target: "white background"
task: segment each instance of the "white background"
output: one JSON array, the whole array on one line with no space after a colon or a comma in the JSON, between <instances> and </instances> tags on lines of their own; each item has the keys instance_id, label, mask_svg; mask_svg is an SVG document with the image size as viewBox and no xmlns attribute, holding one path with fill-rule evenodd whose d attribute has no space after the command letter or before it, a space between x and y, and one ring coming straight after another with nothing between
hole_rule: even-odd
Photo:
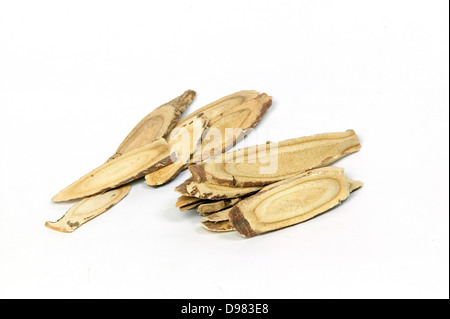
<instances>
[{"instance_id":1,"label":"white background","mask_svg":"<svg viewBox=\"0 0 450 319\"><path fill-rule=\"evenodd\" d=\"M0 141L1 145L0 234L0 297L52 298L449 298L449 196L448 1L118 1L54 1L0 1ZM366 185L335 210L302 224L247 240L236 233L211 233L200 227L201 218L194 211L181 213L174 206L178 196L172 189L190 175L185 171L169 184L154 190L141 180L134 183L130 194L114 208L68 235L44 227L45 221L59 219L72 204L54 204L49 200L61 189L106 160L134 125L153 109L188 89L196 90L198 94L188 113L225 95L244 89L253 89L273 95L273 105L255 131L240 146L353 128L361 138L362 151L339 161L351 178L364 181Z\"/></svg>"}]
</instances>

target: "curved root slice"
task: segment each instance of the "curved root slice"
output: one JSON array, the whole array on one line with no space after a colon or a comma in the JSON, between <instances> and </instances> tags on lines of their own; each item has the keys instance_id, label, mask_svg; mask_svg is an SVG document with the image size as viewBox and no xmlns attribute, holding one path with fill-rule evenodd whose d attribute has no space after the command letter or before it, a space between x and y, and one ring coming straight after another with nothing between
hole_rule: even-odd
<instances>
[{"instance_id":1,"label":"curved root slice","mask_svg":"<svg viewBox=\"0 0 450 319\"><path fill-rule=\"evenodd\" d=\"M197 207L197 210L199 214L206 214L218 212L224 209L232 206L238 203L241 199L242 198L233 198L231 199L227 199L215 201L208 203L202 204Z\"/></svg>"},{"instance_id":2,"label":"curved root slice","mask_svg":"<svg viewBox=\"0 0 450 319\"><path fill-rule=\"evenodd\" d=\"M169 145L163 138L159 140L127 153L108 162L87 174L77 181L61 191L51 200L55 202L67 201L86 197L101 193L107 190L121 186L141 177L148 173L166 165L170 160Z\"/></svg>"},{"instance_id":3,"label":"curved root slice","mask_svg":"<svg viewBox=\"0 0 450 319\"><path fill-rule=\"evenodd\" d=\"M176 203L176 207L180 208L181 207L199 202L203 202L203 200L193 196L189 196L183 195L178 198Z\"/></svg>"},{"instance_id":4,"label":"curved root slice","mask_svg":"<svg viewBox=\"0 0 450 319\"><path fill-rule=\"evenodd\" d=\"M55 222L50 222L48 221L44 224L48 227L61 232L69 233L75 230L85 223L103 213L123 199L128 194L131 187L130 185L126 185L119 188L109 191L105 193L86 198L73 206L67 211L65 215Z\"/></svg>"},{"instance_id":5,"label":"curved root slice","mask_svg":"<svg viewBox=\"0 0 450 319\"><path fill-rule=\"evenodd\" d=\"M294 139L247 148L224 154L220 161L190 165L189 169L195 181L238 187L247 186L267 185L290 177L314 168L325 166L348 154L358 151L360 147L359 138L352 129L341 133L328 133Z\"/></svg>"},{"instance_id":6,"label":"curved root slice","mask_svg":"<svg viewBox=\"0 0 450 319\"><path fill-rule=\"evenodd\" d=\"M188 90L183 93L183 94L169 102L155 109L141 120L126 137L117 149L116 154L111 157L112 158L122 155L145 145L151 143L160 138L166 137L172 130L178 122L181 115L192 102L196 95L196 91Z\"/></svg>"},{"instance_id":7,"label":"curved root slice","mask_svg":"<svg viewBox=\"0 0 450 319\"><path fill-rule=\"evenodd\" d=\"M249 187L232 187L228 186L205 183L198 183L190 179L188 179L183 183L176 187L175 190L183 195L192 196L202 199L219 200L231 198L235 198L242 197L249 194L254 193L258 191L262 188L261 186Z\"/></svg>"},{"instance_id":8,"label":"curved root slice","mask_svg":"<svg viewBox=\"0 0 450 319\"><path fill-rule=\"evenodd\" d=\"M226 209L207 215L202 218L206 221L214 222L227 221L229 220L229 212L231 211L232 207Z\"/></svg>"},{"instance_id":9,"label":"curved root slice","mask_svg":"<svg viewBox=\"0 0 450 319\"><path fill-rule=\"evenodd\" d=\"M343 169L338 167L326 167L309 171L289 179L269 185L256 194L241 201L232 208L229 214L230 219L233 225L239 233L246 237L251 237L263 233L279 229L306 221L316 216L325 212L345 200L349 195L352 188L352 184L345 174ZM353 182L353 185L363 185L360 183Z\"/></svg>"},{"instance_id":10,"label":"curved root slice","mask_svg":"<svg viewBox=\"0 0 450 319\"><path fill-rule=\"evenodd\" d=\"M227 232L234 231L235 229L233 225L232 225L230 221L225 221L215 222L205 221L200 224L204 227L204 228L210 231L217 232Z\"/></svg>"},{"instance_id":11,"label":"curved root slice","mask_svg":"<svg viewBox=\"0 0 450 319\"><path fill-rule=\"evenodd\" d=\"M171 133L168 142L171 148L172 156L177 159L168 165L146 175L145 178L147 184L151 186L159 186L168 183L178 175L181 171L185 169L189 162L191 156L197 149L200 145L202 136L208 125L208 119L201 112L182 126L177 126Z\"/></svg>"}]
</instances>

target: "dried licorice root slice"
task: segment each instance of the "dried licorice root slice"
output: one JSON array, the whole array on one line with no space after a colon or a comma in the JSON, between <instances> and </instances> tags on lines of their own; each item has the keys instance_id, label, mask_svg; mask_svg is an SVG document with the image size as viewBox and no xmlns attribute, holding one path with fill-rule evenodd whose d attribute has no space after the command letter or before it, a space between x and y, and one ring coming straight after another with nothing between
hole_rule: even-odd
<instances>
[{"instance_id":1,"label":"dried licorice root slice","mask_svg":"<svg viewBox=\"0 0 450 319\"><path fill-rule=\"evenodd\" d=\"M181 115L192 102L196 96L196 92L191 90L186 90L183 94L167 103L155 109L141 120L126 137L120 145L112 158L119 156L153 142L158 139L166 137L176 125Z\"/></svg>"},{"instance_id":2,"label":"dried licorice root slice","mask_svg":"<svg viewBox=\"0 0 450 319\"><path fill-rule=\"evenodd\" d=\"M109 161L84 176L74 183L64 189L53 197L52 201L56 202L72 200L94 195L121 186L141 177L147 173L166 165L170 160L169 146L165 139L160 139L154 142L120 156Z\"/></svg>"},{"instance_id":3,"label":"dried licorice root slice","mask_svg":"<svg viewBox=\"0 0 450 319\"><path fill-rule=\"evenodd\" d=\"M328 133L288 140L239 150L223 155L220 162L217 161L190 165L189 169L193 178L197 182L224 185L233 187L264 186L282 180L311 169L325 166L348 154L358 151L361 147L357 136L353 130L340 133Z\"/></svg>"},{"instance_id":4,"label":"dried licorice root slice","mask_svg":"<svg viewBox=\"0 0 450 319\"><path fill-rule=\"evenodd\" d=\"M210 231L217 232L227 232L234 231L235 229L231 222L227 220L228 221L223 221L215 222L205 221L200 224L206 229Z\"/></svg>"},{"instance_id":5,"label":"dried licorice root slice","mask_svg":"<svg viewBox=\"0 0 450 319\"><path fill-rule=\"evenodd\" d=\"M88 197L82 200L70 208L65 215L55 222L45 222L46 226L55 230L68 233L72 232L85 223L103 213L123 199L128 194L131 187L129 184L121 187L92 197Z\"/></svg>"},{"instance_id":6,"label":"dried licorice root slice","mask_svg":"<svg viewBox=\"0 0 450 319\"><path fill-rule=\"evenodd\" d=\"M190 179L189 179L183 183L175 188L175 190L183 195L194 196L202 199L217 200L242 197L249 194L254 193L260 190L263 186L247 187L233 187L221 185L212 184L204 183L198 183Z\"/></svg>"},{"instance_id":7,"label":"dried licorice root slice","mask_svg":"<svg viewBox=\"0 0 450 319\"><path fill-rule=\"evenodd\" d=\"M241 201L232 208L229 214L230 221L238 232L248 238L263 233L279 229L306 221L326 211L339 204L347 198L352 190L361 187L362 183L349 180L345 174L343 169L338 167L325 167L310 171L265 187L256 194Z\"/></svg>"},{"instance_id":8,"label":"dried licorice root slice","mask_svg":"<svg viewBox=\"0 0 450 319\"><path fill-rule=\"evenodd\" d=\"M242 198L231 198L233 199L229 199L219 200L199 205L197 208L198 213L202 215L207 214L214 213L222 210L232 206L238 203L241 199Z\"/></svg>"},{"instance_id":9,"label":"dried licorice root slice","mask_svg":"<svg viewBox=\"0 0 450 319\"><path fill-rule=\"evenodd\" d=\"M202 218L206 221L215 222L228 221L229 219L229 212L231 211L232 207L226 209L210 214L206 215Z\"/></svg>"},{"instance_id":10,"label":"dried licorice root slice","mask_svg":"<svg viewBox=\"0 0 450 319\"><path fill-rule=\"evenodd\" d=\"M160 186L170 181L178 175L183 170L184 170L189 163L191 156L200 146L202 136L208 125L208 119L201 113L199 113L189 121L182 126L175 127L167 139L171 148L172 154L177 159L168 165L157 170L145 176L146 183L151 186Z\"/></svg>"}]
</instances>

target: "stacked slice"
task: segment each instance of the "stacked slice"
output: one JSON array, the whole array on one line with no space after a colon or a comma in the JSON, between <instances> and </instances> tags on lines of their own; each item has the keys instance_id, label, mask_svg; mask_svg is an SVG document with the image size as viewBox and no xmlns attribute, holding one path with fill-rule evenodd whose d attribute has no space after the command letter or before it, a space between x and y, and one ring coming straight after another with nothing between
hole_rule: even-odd
<instances>
[{"instance_id":1,"label":"stacked slice","mask_svg":"<svg viewBox=\"0 0 450 319\"><path fill-rule=\"evenodd\" d=\"M360 150L359 138L352 129L341 133L328 133L250 147L227 153L211 161L194 164L188 167L192 177L180 185L175 189L182 195L179 199L177 205L181 210L197 208L198 212L203 215L205 220L202 224L205 228L215 231L229 231L235 229L246 237L281 228L307 220L329 209L344 200L352 190L359 188L362 184L348 179L341 168L326 166L346 155Z\"/></svg>"}]
</instances>

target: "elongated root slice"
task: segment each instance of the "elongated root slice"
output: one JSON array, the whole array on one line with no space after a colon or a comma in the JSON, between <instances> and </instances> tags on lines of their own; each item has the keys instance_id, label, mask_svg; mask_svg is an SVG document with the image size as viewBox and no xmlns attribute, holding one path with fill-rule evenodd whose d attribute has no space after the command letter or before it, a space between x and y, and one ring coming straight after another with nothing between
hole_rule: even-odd
<instances>
[{"instance_id":1,"label":"elongated root slice","mask_svg":"<svg viewBox=\"0 0 450 319\"><path fill-rule=\"evenodd\" d=\"M234 231L235 229L231 222L228 220L224 221L215 222L205 221L200 224L206 229L210 231L217 232L227 232Z\"/></svg>"},{"instance_id":2,"label":"elongated root slice","mask_svg":"<svg viewBox=\"0 0 450 319\"><path fill-rule=\"evenodd\" d=\"M126 137L120 145L115 154L110 158L114 158L153 142L158 139L166 137L176 125L181 115L192 102L196 96L196 92L191 90L187 90L183 94L167 103L155 109L141 120Z\"/></svg>"},{"instance_id":3,"label":"elongated root slice","mask_svg":"<svg viewBox=\"0 0 450 319\"><path fill-rule=\"evenodd\" d=\"M160 139L156 141L111 160L87 174L63 190L53 197L52 201L56 202L72 200L94 195L121 186L141 177L147 173L155 170L165 165L171 161L170 157L169 146L165 139Z\"/></svg>"},{"instance_id":4,"label":"elongated root slice","mask_svg":"<svg viewBox=\"0 0 450 319\"><path fill-rule=\"evenodd\" d=\"M359 138L352 129L341 133L328 133L288 140L277 143L268 143L264 145L242 149L226 154L218 161L190 165L189 169L194 180L199 182L237 187L256 186L268 185L314 168L325 166L348 154L358 151L360 147Z\"/></svg>"},{"instance_id":5,"label":"elongated root slice","mask_svg":"<svg viewBox=\"0 0 450 319\"><path fill-rule=\"evenodd\" d=\"M179 210L182 212L187 210L191 210L195 209L205 201L201 201L199 202L198 202L186 205L179 207Z\"/></svg>"},{"instance_id":6,"label":"elongated root slice","mask_svg":"<svg viewBox=\"0 0 450 319\"><path fill-rule=\"evenodd\" d=\"M167 139L171 148L171 156L175 159L168 165L146 175L145 179L147 184L151 186L159 186L170 181L178 175L181 171L185 169L189 162L192 154L200 147L203 134L208 126L208 119L201 113L199 113L189 121L182 126L175 127Z\"/></svg>"},{"instance_id":7,"label":"elongated root slice","mask_svg":"<svg viewBox=\"0 0 450 319\"><path fill-rule=\"evenodd\" d=\"M232 206L238 203L241 199L242 198L234 198L230 199L227 199L214 201L208 203L200 204L197 208L198 213L202 215L207 214L215 213Z\"/></svg>"},{"instance_id":8,"label":"elongated root slice","mask_svg":"<svg viewBox=\"0 0 450 319\"><path fill-rule=\"evenodd\" d=\"M216 117L209 118L209 129L203 139L201 147L193 156L192 162L202 162L220 155L232 147L243 138L259 123L266 112L272 104L272 97L263 92L252 99L246 101L242 104L227 108L226 110Z\"/></svg>"},{"instance_id":9,"label":"elongated root slice","mask_svg":"<svg viewBox=\"0 0 450 319\"><path fill-rule=\"evenodd\" d=\"M68 233L72 232L88 221L100 215L119 202L128 194L131 187L130 185L126 185L119 188L111 190L105 193L86 198L77 203L68 210L65 215L55 222L50 222L48 221L44 224L48 227L58 231Z\"/></svg>"},{"instance_id":10,"label":"elongated root slice","mask_svg":"<svg viewBox=\"0 0 450 319\"><path fill-rule=\"evenodd\" d=\"M351 190L358 188L363 183L350 181L344 173L344 169L337 167L326 167L313 170L307 172L265 187L256 194L241 201L232 208L229 214L230 221L239 233L246 237L251 237L263 233L279 229L306 221L325 212L345 200L349 195Z\"/></svg>"},{"instance_id":11,"label":"elongated root slice","mask_svg":"<svg viewBox=\"0 0 450 319\"><path fill-rule=\"evenodd\" d=\"M214 213L205 215L203 218L206 221L215 222L228 221L229 219L229 212L231 211L232 207L225 209Z\"/></svg>"},{"instance_id":12,"label":"elongated root slice","mask_svg":"<svg viewBox=\"0 0 450 319\"><path fill-rule=\"evenodd\" d=\"M208 130L203 139L200 148L193 155L193 161L200 161L222 153L231 147L246 135L253 128L258 124L265 113L272 103L272 98L265 93L261 94L255 91L241 91L225 97L206 106L201 108L178 123L174 130L185 125L195 117L202 114L208 119ZM165 167L146 176L146 183L151 186L156 186L164 184L170 181L188 166L183 163L172 163Z\"/></svg>"},{"instance_id":13,"label":"elongated root slice","mask_svg":"<svg viewBox=\"0 0 450 319\"><path fill-rule=\"evenodd\" d=\"M176 207L180 208L181 207L199 202L203 202L203 200L193 196L189 196L183 195L178 198L176 203Z\"/></svg>"},{"instance_id":14,"label":"elongated root slice","mask_svg":"<svg viewBox=\"0 0 450 319\"><path fill-rule=\"evenodd\" d=\"M249 194L254 193L260 190L263 186L247 187L232 187L228 186L205 183L198 183L192 180L193 179L188 179L183 183L176 187L175 190L183 195L192 196L197 197L201 199L218 200L242 197Z\"/></svg>"}]
</instances>

